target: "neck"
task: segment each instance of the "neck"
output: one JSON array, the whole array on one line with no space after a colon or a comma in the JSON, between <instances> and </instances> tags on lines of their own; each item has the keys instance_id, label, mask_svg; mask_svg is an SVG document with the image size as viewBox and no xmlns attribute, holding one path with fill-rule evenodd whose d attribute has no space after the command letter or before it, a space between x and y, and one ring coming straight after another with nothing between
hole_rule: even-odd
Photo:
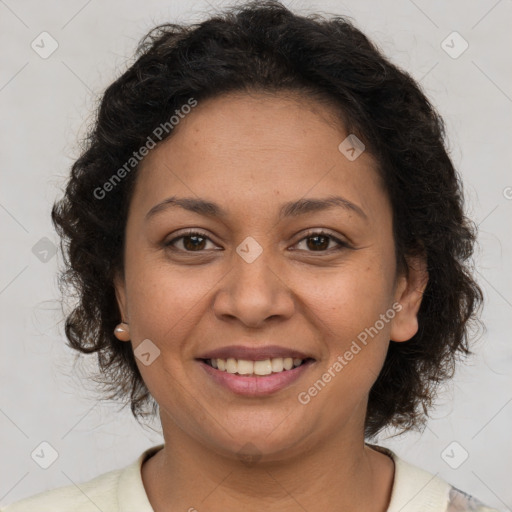
<instances>
[{"instance_id":1,"label":"neck","mask_svg":"<svg viewBox=\"0 0 512 512\"><path fill-rule=\"evenodd\" d=\"M173 510L206 510L210 512L233 511L241 509L289 512L301 509L310 512L330 510L385 512L389 503L393 481L394 465L389 457L366 446L363 437L354 441L353 437L343 435L327 436L328 441L313 444L287 457L245 458L230 457L208 449L174 425L163 423L165 443L164 448L158 452L143 465L142 478L151 504L155 512L167 512Z\"/></svg>"}]
</instances>

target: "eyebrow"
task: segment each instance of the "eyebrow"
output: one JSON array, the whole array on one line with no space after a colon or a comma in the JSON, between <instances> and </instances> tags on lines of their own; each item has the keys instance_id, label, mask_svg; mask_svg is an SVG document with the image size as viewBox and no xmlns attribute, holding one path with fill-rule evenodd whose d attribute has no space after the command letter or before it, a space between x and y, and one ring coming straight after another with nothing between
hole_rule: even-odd
<instances>
[{"instance_id":1,"label":"eyebrow","mask_svg":"<svg viewBox=\"0 0 512 512\"><path fill-rule=\"evenodd\" d=\"M340 207L348 211L354 212L364 220L369 220L364 211L359 206L348 200L340 196L330 196L325 198L301 199L285 203L281 206L279 216L280 220L289 217L294 217L305 214L324 210L336 207ZM180 207L184 209L204 216L211 217L227 218L228 214L224 209L217 204L206 200L192 197L185 197L179 198L175 196L171 196L151 208L145 216L146 221L158 213L162 212L171 207Z\"/></svg>"}]
</instances>

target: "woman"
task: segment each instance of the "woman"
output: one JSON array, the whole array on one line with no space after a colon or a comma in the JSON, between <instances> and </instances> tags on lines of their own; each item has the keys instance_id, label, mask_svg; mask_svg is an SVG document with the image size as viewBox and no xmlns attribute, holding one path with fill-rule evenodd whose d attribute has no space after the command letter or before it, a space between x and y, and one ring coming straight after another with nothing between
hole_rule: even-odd
<instances>
[{"instance_id":1,"label":"woman","mask_svg":"<svg viewBox=\"0 0 512 512\"><path fill-rule=\"evenodd\" d=\"M443 122L411 77L387 61L364 35L343 18L298 17L276 2L253 2L190 28L171 24L155 28L141 44L137 61L105 91L87 149L74 164L64 198L55 205L51 216L62 239L68 265L62 281L75 287L81 301L67 318L66 331L70 346L84 353L96 353L110 397L128 398L135 418L159 411L165 443L145 451L133 464L80 485L51 490L4 508L5 512L38 510L113 511L327 510L452 512L492 510L438 477L405 462L392 451L368 442L388 425L404 431L424 426L438 384L449 377L458 354L470 355L468 329L482 300L481 291L468 272L475 236L473 225L464 215L460 180L445 150Z\"/></svg>"}]
</instances>

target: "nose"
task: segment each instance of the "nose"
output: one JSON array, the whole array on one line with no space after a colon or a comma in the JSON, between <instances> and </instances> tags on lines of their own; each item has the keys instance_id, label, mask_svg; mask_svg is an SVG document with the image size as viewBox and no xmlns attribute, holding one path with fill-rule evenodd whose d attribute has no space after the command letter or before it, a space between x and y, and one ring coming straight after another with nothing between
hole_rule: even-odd
<instances>
[{"instance_id":1,"label":"nose","mask_svg":"<svg viewBox=\"0 0 512 512\"><path fill-rule=\"evenodd\" d=\"M233 268L221 282L221 287L214 296L213 309L216 316L224 321L236 319L248 327L255 328L262 327L270 320L279 318L283 320L291 317L296 309L292 291L286 283L283 275L279 271L279 265L267 258L268 251L264 251L256 260L249 263L237 255L234 256Z\"/></svg>"}]
</instances>

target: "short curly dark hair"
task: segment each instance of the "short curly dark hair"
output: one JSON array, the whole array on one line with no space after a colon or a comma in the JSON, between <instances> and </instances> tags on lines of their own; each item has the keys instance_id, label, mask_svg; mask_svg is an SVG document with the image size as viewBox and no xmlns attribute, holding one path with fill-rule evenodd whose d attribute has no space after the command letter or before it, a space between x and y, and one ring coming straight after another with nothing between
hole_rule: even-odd
<instances>
[{"instance_id":1,"label":"short curly dark hair","mask_svg":"<svg viewBox=\"0 0 512 512\"><path fill-rule=\"evenodd\" d=\"M429 279L418 315L419 331L407 342L391 342L382 370L370 391L365 424L365 437L373 437L386 426L402 428L402 432L423 427L440 382L452 377L458 355L469 355L470 326L481 323L476 315L484 298L470 267L477 227L464 215L462 185L445 147L445 124L412 77L394 65L345 16L297 15L276 1L252 2L232 7L200 23L188 25L166 24L156 27L141 40L132 66L106 89L81 155L73 164L64 197L53 205L52 219L60 236L65 265L59 278L62 289L75 291L79 301L66 318L65 330L69 346L85 354L97 353L103 388L111 398L128 398L136 420L148 415L144 406L151 404L153 417L158 406L143 382L130 344L118 342L112 331L121 319L113 282L116 272L123 272L124 236L128 209L137 173L137 167L111 188L107 200L101 200L100 187L142 147L153 132L192 97L199 101L230 92L298 92L306 103L314 99L327 101L348 133L356 134L374 157L392 205L393 227L398 269L408 271L406 256L426 256Z\"/></svg>"}]
</instances>

